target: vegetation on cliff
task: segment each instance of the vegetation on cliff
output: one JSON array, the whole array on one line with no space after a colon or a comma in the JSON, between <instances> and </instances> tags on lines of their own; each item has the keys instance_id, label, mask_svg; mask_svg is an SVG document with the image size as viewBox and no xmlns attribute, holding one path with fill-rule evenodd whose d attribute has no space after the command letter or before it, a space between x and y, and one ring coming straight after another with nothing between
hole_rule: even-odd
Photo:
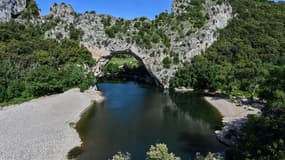
<instances>
[{"instance_id":1,"label":"vegetation on cliff","mask_svg":"<svg viewBox=\"0 0 285 160\"><path fill-rule=\"evenodd\" d=\"M111 38L119 37L123 35L121 34L134 29L134 33L130 34L124 35L128 37L127 38L128 43L134 42L141 47L149 49L157 44L162 44L164 49L168 49L171 45L171 41L169 36L167 32L166 33L166 28L170 28L171 31L179 32L182 36L184 31L186 27L190 29L186 31L188 35L195 32L197 29L202 27L205 23L208 17L209 16L203 12L205 12L203 6L206 0L192 0L188 6L184 6L180 9L184 11L177 16L173 13L169 13L168 11L163 12L155 17L156 18L152 21L145 17L142 17L134 19L133 22L129 20L125 20L120 18L116 20L114 24L111 24L111 20L110 17L104 18L102 21L104 25L106 34Z\"/></svg>"},{"instance_id":2,"label":"vegetation on cliff","mask_svg":"<svg viewBox=\"0 0 285 160\"><path fill-rule=\"evenodd\" d=\"M195 57L192 61L192 63L181 69L171 81L171 87L177 87L181 86L188 87L193 87L197 89L205 89L220 90L225 93L238 96L244 95L247 96L261 96L264 90L269 87L265 83L267 79L271 77L273 70L280 70L285 64L285 36L283 33L285 29L284 23L285 15L285 3L275 3L264 0L260 1L244 1L230 0L231 4L237 15L230 23L227 28L220 31L218 41L206 51L203 55Z\"/></svg>"},{"instance_id":3,"label":"vegetation on cliff","mask_svg":"<svg viewBox=\"0 0 285 160\"><path fill-rule=\"evenodd\" d=\"M32 19L31 18L40 16L39 8L38 7L35 1L33 0L27 0L26 4L27 2L26 9L25 8L24 12L21 13L22 18L28 19Z\"/></svg>"}]
</instances>

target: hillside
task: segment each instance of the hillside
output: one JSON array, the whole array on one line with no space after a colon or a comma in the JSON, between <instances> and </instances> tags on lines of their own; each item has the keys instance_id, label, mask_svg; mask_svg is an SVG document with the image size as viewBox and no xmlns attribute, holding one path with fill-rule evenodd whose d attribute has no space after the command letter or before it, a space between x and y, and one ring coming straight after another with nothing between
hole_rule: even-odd
<instances>
[{"instance_id":1,"label":"hillside","mask_svg":"<svg viewBox=\"0 0 285 160\"><path fill-rule=\"evenodd\" d=\"M265 0L261 1L242 1L230 0L231 5L236 13L235 17L227 27L219 32L220 37L212 46L208 48L202 56L198 56L194 58L193 62L186 67L182 68L177 72L176 77L171 80L171 87L177 87L181 86L202 89L218 90L224 93L237 96L258 97L267 98L273 94L265 92L277 90L277 88L283 90L284 86L277 86L273 87L272 85L278 85L283 83L277 83L271 84L268 80L277 75L273 72L282 72L285 64L285 39L284 34L285 28L284 24L285 14L285 4L281 2L279 3L269 2Z\"/></svg>"}]
</instances>

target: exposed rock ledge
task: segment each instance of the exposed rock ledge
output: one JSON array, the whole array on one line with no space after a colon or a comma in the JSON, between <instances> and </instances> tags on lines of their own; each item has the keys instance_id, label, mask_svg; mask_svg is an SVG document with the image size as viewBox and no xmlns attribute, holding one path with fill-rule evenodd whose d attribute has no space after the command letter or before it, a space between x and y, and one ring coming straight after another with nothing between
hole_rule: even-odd
<instances>
[{"instance_id":1,"label":"exposed rock ledge","mask_svg":"<svg viewBox=\"0 0 285 160\"><path fill-rule=\"evenodd\" d=\"M81 114L94 102L92 101L102 102L104 99L100 92L93 90L89 90L83 93L80 92L79 89L73 89L64 93L40 98L18 105L10 106L5 108L0 111L0 119L1 123L0 128L0 160L63 160L67 159L66 156L69 150L76 146L81 146L81 141L77 132L69 125L78 121L79 121Z\"/></svg>"},{"instance_id":2,"label":"exposed rock ledge","mask_svg":"<svg viewBox=\"0 0 285 160\"><path fill-rule=\"evenodd\" d=\"M222 129L220 130L215 131L217 137L221 142L225 144L230 145L234 143L232 139L227 138L227 133L231 130L236 130L240 129L243 124L247 121L247 116L250 115L256 115L261 113L260 109L259 109L246 105L237 106L236 104L229 101L228 99L219 97L205 97L205 100L208 102L220 112L223 117L222 121L224 125Z\"/></svg>"}]
</instances>

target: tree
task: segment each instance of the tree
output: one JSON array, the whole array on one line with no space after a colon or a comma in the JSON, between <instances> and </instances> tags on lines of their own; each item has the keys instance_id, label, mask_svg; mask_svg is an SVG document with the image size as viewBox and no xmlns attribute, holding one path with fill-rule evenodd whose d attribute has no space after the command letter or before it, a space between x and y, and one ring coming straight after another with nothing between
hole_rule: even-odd
<instances>
[{"instance_id":1,"label":"tree","mask_svg":"<svg viewBox=\"0 0 285 160\"><path fill-rule=\"evenodd\" d=\"M214 154L214 153L209 152L206 156L202 156L200 153L196 153L196 157L195 160L222 160L223 158Z\"/></svg>"},{"instance_id":2,"label":"tree","mask_svg":"<svg viewBox=\"0 0 285 160\"><path fill-rule=\"evenodd\" d=\"M9 60L4 60L0 62L1 67L0 68L0 79L1 87L0 96L1 102L6 101L9 99L14 98L14 95L11 95L14 93L12 93L15 87L15 83L13 82L9 82L16 79L16 71L11 61ZM9 90L9 96L7 92L7 91ZM13 87L8 85L10 85L13 84Z\"/></svg>"},{"instance_id":3,"label":"tree","mask_svg":"<svg viewBox=\"0 0 285 160\"><path fill-rule=\"evenodd\" d=\"M91 86L94 86L95 82L95 77L93 73L91 72L89 72L89 73L85 75L85 79L84 80L79 86L81 91L83 91L87 89Z\"/></svg>"},{"instance_id":4,"label":"tree","mask_svg":"<svg viewBox=\"0 0 285 160\"><path fill-rule=\"evenodd\" d=\"M13 21L0 24L0 102L4 105L11 103L17 103L34 97L51 94L58 93L70 88L71 87L79 87L83 90L94 84L95 76L89 73L88 69L92 67L94 63L94 61L86 48L80 46L79 42L76 38L80 35L75 29L72 37L77 40L64 39L60 44L52 40L44 39L43 34L54 24L50 23L34 25L28 22L24 25ZM72 63L80 65L67 66ZM84 68L79 66L85 66Z\"/></svg>"},{"instance_id":5,"label":"tree","mask_svg":"<svg viewBox=\"0 0 285 160\"><path fill-rule=\"evenodd\" d=\"M182 158L177 157L172 153L168 153L168 149L166 145L164 144L156 144L156 146L154 146L152 145L149 150L146 154L147 154L146 160L179 160Z\"/></svg>"},{"instance_id":6,"label":"tree","mask_svg":"<svg viewBox=\"0 0 285 160\"><path fill-rule=\"evenodd\" d=\"M71 25L69 29L70 33L70 39L75 40L80 40L82 37L84 33L84 31L79 29L77 29L72 26Z\"/></svg>"},{"instance_id":7,"label":"tree","mask_svg":"<svg viewBox=\"0 0 285 160\"><path fill-rule=\"evenodd\" d=\"M268 99L270 100L274 94L275 91L278 90L285 91L285 66L280 66L282 67L277 66L273 66L271 65L267 68L269 68L269 73L266 75L265 80L261 85L261 92L260 94L261 98Z\"/></svg>"},{"instance_id":8,"label":"tree","mask_svg":"<svg viewBox=\"0 0 285 160\"><path fill-rule=\"evenodd\" d=\"M236 134L237 142L239 142L226 151L226 159L240 160L241 159L259 159L266 160L285 159L285 149L284 151L285 146L284 142L285 138L285 128L284 130L285 122L285 93L282 91L275 91L273 95L270 100L265 107L261 116L257 116L249 117L248 121L244 127L242 127L240 134ZM259 132L263 130L265 132Z\"/></svg>"},{"instance_id":9,"label":"tree","mask_svg":"<svg viewBox=\"0 0 285 160\"><path fill-rule=\"evenodd\" d=\"M45 65L35 68L31 69L27 74L26 80L27 84L28 91L31 96L37 96L48 95L56 93L59 93L63 91L63 86L58 73L55 69Z\"/></svg>"},{"instance_id":10,"label":"tree","mask_svg":"<svg viewBox=\"0 0 285 160\"><path fill-rule=\"evenodd\" d=\"M237 80L238 80L239 84L238 88L243 91L245 91L249 93L251 98L253 98L260 84L262 84L265 78L266 71L262 65L262 62L258 60L254 60L256 61L242 61L236 64L235 67L235 71L234 75Z\"/></svg>"},{"instance_id":11,"label":"tree","mask_svg":"<svg viewBox=\"0 0 285 160\"><path fill-rule=\"evenodd\" d=\"M112 159L113 160L131 160L131 155L128 153L124 154L124 153L119 152L113 156Z\"/></svg>"},{"instance_id":12,"label":"tree","mask_svg":"<svg viewBox=\"0 0 285 160\"><path fill-rule=\"evenodd\" d=\"M63 84L68 87L72 87L80 84L84 81L85 75L82 67L78 66L74 64L68 64L64 66L62 71L63 73L63 75L62 75L64 79L63 80Z\"/></svg>"},{"instance_id":13,"label":"tree","mask_svg":"<svg viewBox=\"0 0 285 160\"><path fill-rule=\"evenodd\" d=\"M171 58L169 57L165 57L162 61L164 69L165 68L170 68L172 61L171 63Z\"/></svg>"},{"instance_id":14,"label":"tree","mask_svg":"<svg viewBox=\"0 0 285 160\"><path fill-rule=\"evenodd\" d=\"M39 16L39 9L35 1L33 0L27 0L27 6L24 12L22 13L21 13L23 18L25 18L29 19L33 17Z\"/></svg>"},{"instance_id":15,"label":"tree","mask_svg":"<svg viewBox=\"0 0 285 160\"><path fill-rule=\"evenodd\" d=\"M6 89L7 99L10 100L14 98L21 97L22 93L25 89L24 83L22 81L18 80L10 80L8 86L7 91Z\"/></svg>"}]
</instances>

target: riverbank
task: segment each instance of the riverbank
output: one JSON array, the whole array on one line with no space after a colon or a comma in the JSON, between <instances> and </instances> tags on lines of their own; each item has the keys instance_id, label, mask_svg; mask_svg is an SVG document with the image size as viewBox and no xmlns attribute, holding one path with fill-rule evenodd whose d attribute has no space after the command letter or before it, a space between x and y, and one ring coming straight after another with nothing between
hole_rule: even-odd
<instances>
[{"instance_id":1,"label":"riverbank","mask_svg":"<svg viewBox=\"0 0 285 160\"><path fill-rule=\"evenodd\" d=\"M224 127L220 130L215 131L216 134L218 139L223 143L230 145L233 143L231 139L227 137L227 133L231 130L239 129L246 121L248 115L256 115L261 113L260 109L255 108L249 105L238 105L230 101L229 99L221 97L215 96L211 97L207 96L203 98L219 111L223 118L222 120Z\"/></svg>"},{"instance_id":2,"label":"riverbank","mask_svg":"<svg viewBox=\"0 0 285 160\"><path fill-rule=\"evenodd\" d=\"M83 93L81 93L79 89L72 89L64 93L40 98L22 104L9 106L0 110L0 119L1 123L0 128L0 159L7 160L60 160L65 160L67 154L73 147L82 145L78 134L75 129L70 126L78 122L83 112L95 101L99 103L105 100L100 91L88 90Z\"/></svg>"}]
</instances>

